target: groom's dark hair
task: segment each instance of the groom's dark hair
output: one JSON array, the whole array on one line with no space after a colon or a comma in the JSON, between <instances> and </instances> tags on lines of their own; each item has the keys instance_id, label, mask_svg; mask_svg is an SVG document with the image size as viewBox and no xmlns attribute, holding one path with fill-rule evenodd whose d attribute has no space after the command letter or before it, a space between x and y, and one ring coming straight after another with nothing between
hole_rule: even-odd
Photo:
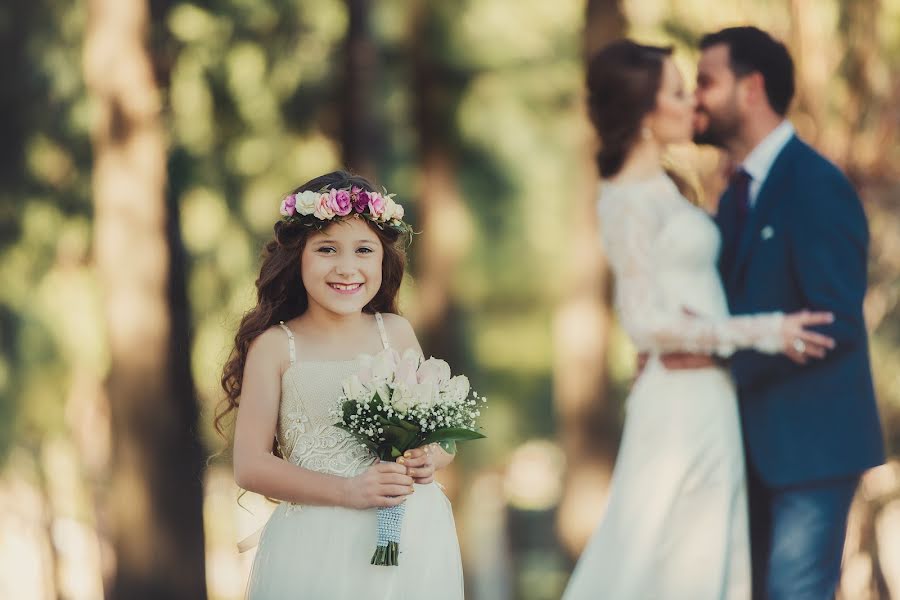
<instances>
[{"instance_id":1,"label":"groom's dark hair","mask_svg":"<svg viewBox=\"0 0 900 600\"><path fill-rule=\"evenodd\" d=\"M729 48L731 70L738 78L757 71L762 75L769 104L775 112L782 116L786 114L795 91L793 62L785 45L767 33L753 26L727 28L717 32L705 35L700 42L700 49L704 50L712 46L723 44Z\"/></svg>"}]
</instances>

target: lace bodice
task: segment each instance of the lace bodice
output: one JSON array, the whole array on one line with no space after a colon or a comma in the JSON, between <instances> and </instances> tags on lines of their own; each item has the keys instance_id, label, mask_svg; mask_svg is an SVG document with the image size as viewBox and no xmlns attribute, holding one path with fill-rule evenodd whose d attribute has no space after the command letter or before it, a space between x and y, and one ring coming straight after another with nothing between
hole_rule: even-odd
<instances>
[{"instance_id":1,"label":"lace bodice","mask_svg":"<svg viewBox=\"0 0 900 600\"><path fill-rule=\"evenodd\" d=\"M294 464L311 470L348 477L355 476L375 461L375 456L349 433L333 425L335 419L329 412L338 405L342 382L360 369L360 359L341 361L297 361L292 332L282 323L282 327L287 334L290 352L291 364L282 376L282 391L277 430L277 440L284 458ZM380 313L376 317L384 345L389 347Z\"/></svg>"},{"instance_id":2,"label":"lace bodice","mask_svg":"<svg viewBox=\"0 0 900 600\"><path fill-rule=\"evenodd\" d=\"M751 348L761 352L774 354L782 350L782 313L775 313L730 317L716 265L720 244L718 229L706 213L691 204L683 197L669 177L662 173L653 178L635 183L601 183L598 208L603 241L616 281L615 304L622 325L639 350L654 353L682 351L729 356L737 350Z\"/></svg>"}]
</instances>

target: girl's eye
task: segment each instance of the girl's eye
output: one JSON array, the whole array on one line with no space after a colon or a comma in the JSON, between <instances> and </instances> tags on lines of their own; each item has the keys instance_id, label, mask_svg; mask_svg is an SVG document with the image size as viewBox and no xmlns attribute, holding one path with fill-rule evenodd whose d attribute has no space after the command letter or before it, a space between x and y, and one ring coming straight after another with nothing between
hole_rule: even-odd
<instances>
[{"instance_id":1,"label":"girl's eye","mask_svg":"<svg viewBox=\"0 0 900 600\"><path fill-rule=\"evenodd\" d=\"M368 247L361 247L356 251L361 253L368 254L373 252L373 249L372 249Z\"/></svg>"},{"instance_id":2,"label":"girl's eye","mask_svg":"<svg viewBox=\"0 0 900 600\"><path fill-rule=\"evenodd\" d=\"M326 254L331 254L335 252L336 251L334 247L326 246L322 246L324 247L319 247L316 251L316 252Z\"/></svg>"}]
</instances>

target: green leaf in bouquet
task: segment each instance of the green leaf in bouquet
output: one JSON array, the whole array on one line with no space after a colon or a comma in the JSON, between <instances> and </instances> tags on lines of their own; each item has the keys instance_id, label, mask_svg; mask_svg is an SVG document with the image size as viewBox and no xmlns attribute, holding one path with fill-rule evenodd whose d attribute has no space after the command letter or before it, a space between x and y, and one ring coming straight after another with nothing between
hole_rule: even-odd
<instances>
[{"instance_id":1,"label":"green leaf in bouquet","mask_svg":"<svg viewBox=\"0 0 900 600\"><path fill-rule=\"evenodd\" d=\"M356 402L349 400L342 403L342 417L344 421L348 421L351 415L356 413Z\"/></svg>"},{"instance_id":2,"label":"green leaf in bouquet","mask_svg":"<svg viewBox=\"0 0 900 600\"><path fill-rule=\"evenodd\" d=\"M438 429L432 432L423 440L423 444L436 443L447 441L466 441L485 438L480 432L460 427L452 427Z\"/></svg>"},{"instance_id":3,"label":"green leaf in bouquet","mask_svg":"<svg viewBox=\"0 0 900 600\"><path fill-rule=\"evenodd\" d=\"M397 448L393 446L391 448L391 457L395 459L399 457L403 454L403 452Z\"/></svg>"},{"instance_id":4,"label":"green leaf in bouquet","mask_svg":"<svg viewBox=\"0 0 900 600\"><path fill-rule=\"evenodd\" d=\"M405 419L398 417L394 417L398 420L398 425L409 431L413 432L417 434L419 433L421 429L420 426Z\"/></svg>"},{"instance_id":5,"label":"green leaf in bouquet","mask_svg":"<svg viewBox=\"0 0 900 600\"><path fill-rule=\"evenodd\" d=\"M382 425L384 431L382 435L388 443L405 451L411 447L416 438L416 432L411 432L397 425L388 423Z\"/></svg>"},{"instance_id":6,"label":"green leaf in bouquet","mask_svg":"<svg viewBox=\"0 0 900 600\"><path fill-rule=\"evenodd\" d=\"M455 455L457 451L457 446L455 440L445 440L437 442L440 447L446 452L451 455Z\"/></svg>"}]
</instances>

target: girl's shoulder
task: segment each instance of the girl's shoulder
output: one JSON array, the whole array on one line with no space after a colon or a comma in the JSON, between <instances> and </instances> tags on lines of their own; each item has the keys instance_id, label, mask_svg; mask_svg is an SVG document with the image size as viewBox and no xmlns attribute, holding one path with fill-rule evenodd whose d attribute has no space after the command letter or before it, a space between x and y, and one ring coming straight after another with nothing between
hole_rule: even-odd
<instances>
[{"instance_id":1,"label":"girl's shoulder","mask_svg":"<svg viewBox=\"0 0 900 600\"><path fill-rule=\"evenodd\" d=\"M277 324L270 327L264 331L251 342L248 352L248 356L252 354L269 361L288 362L290 346L294 341L280 325Z\"/></svg>"},{"instance_id":2,"label":"girl's shoulder","mask_svg":"<svg viewBox=\"0 0 900 600\"><path fill-rule=\"evenodd\" d=\"M392 346L400 352L408 348L418 349L419 345L413 328L410 322L403 316L393 313L381 313L383 319L386 332Z\"/></svg>"}]
</instances>

